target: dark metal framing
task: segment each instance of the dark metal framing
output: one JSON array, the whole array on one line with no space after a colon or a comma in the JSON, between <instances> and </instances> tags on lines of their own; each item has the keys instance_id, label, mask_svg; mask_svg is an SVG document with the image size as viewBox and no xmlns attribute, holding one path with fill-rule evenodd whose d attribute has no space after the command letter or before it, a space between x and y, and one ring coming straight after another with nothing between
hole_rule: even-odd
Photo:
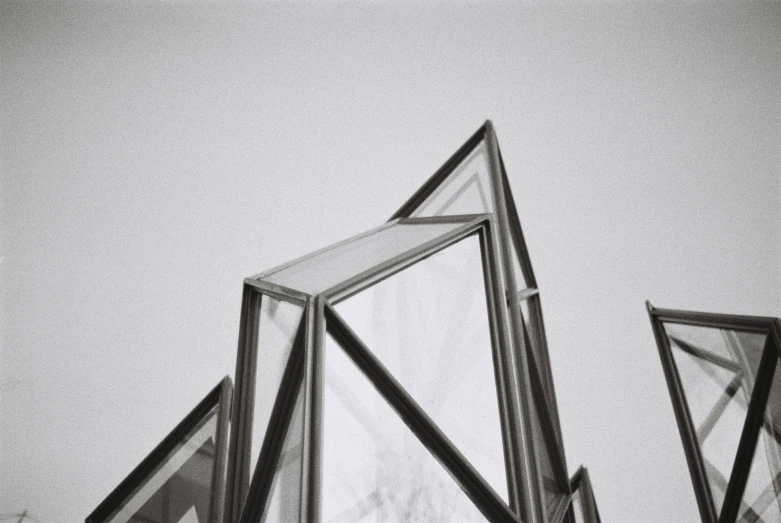
<instances>
[{"instance_id":1,"label":"dark metal framing","mask_svg":"<svg viewBox=\"0 0 781 523\"><path fill-rule=\"evenodd\" d=\"M485 143L489 166L489 175L493 188L493 203L499 226L495 241L505 279L507 300L503 307L508 309L510 330L508 334L513 348L511 358L515 360L511 373L517 386L512 388L520 391L520 396L513 399L520 425L514 444L520 453L519 464L523 487L517 494L513 504L525 521L532 523L543 523L548 521L548 516L543 508L541 492L541 478L534 447L545 443L534 441L528 415L533 401L529 383L529 356L524 348L523 328L519 300L529 298L529 325L532 335L539 345L540 362L531 354L532 364L542 368L541 376L546 399L545 406L553 425L553 439L556 443L556 458L560 467L566 470L566 464L550 365L539 294L536 281L507 176L493 125L489 119L394 215L391 220L409 216L429 198L448 177L481 143ZM520 282L515 282L515 255L518 259L524 279L524 289L520 289Z\"/></svg>"},{"instance_id":2,"label":"dark metal framing","mask_svg":"<svg viewBox=\"0 0 781 523\"><path fill-rule=\"evenodd\" d=\"M765 411L774 373L781 356L781 320L772 317L746 316L654 308L650 303L646 303L680 433L701 517L704 523L733 523L739 515L742 499L760 432L765 420ZM767 336L742 432L736 453L720 514L716 512L706 470L706 466L697 437L697 430L692 421L683 387L673 357L670 340L664 326L667 322L737 331L763 333Z\"/></svg>"},{"instance_id":3,"label":"dark metal framing","mask_svg":"<svg viewBox=\"0 0 781 523\"><path fill-rule=\"evenodd\" d=\"M573 493L580 491L581 500L581 504L583 511L583 515L586 523L601 523L601 521L587 468L581 466L575 473L570 480L570 488Z\"/></svg>"},{"instance_id":4,"label":"dark metal framing","mask_svg":"<svg viewBox=\"0 0 781 523\"><path fill-rule=\"evenodd\" d=\"M322 426L324 375L324 341L327 330L378 389L416 435L447 469L490 521L553 523L560 520L569 498L548 517L543 506L537 450L546 443L535 441L530 414L536 396L546 438L557 443L550 448L558 477L563 469L563 490L569 495L564 456L547 352L539 295L491 121L486 122L385 225L299 258L245 280L237 363L237 399L233 412L238 424L231 437L229 523L257 523L261 520L281 448L298 388L304 387L304 443L302 454L301 521L319 522L321 517ZM501 499L341 319L330 306L475 233L480 238L504 450L507 469L509 506ZM411 225L430 223L462 223L451 231L358 274L314 297L264 280L270 275L335 247L375 233L394 224ZM282 381L269 427L251 485L249 481L249 452L257 352L257 315L261 294L306 307L289 365L291 376ZM409 217L475 148L485 142L495 214L422 217ZM540 362L528 345L519 301L529 299L529 327L540 352ZM516 257L524 276L524 282L514 282ZM248 506L240 513L245 497Z\"/></svg>"},{"instance_id":5,"label":"dark metal framing","mask_svg":"<svg viewBox=\"0 0 781 523\"><path fill-rule=\"evenodd\" d=\"M151 476L158 472L182 441L184 441L200 427L208 414L217 407L217 426L215 440L215 459L212 470L212 493L209 518L209 523L220 523L222 519L225 494L225 472L227 452L227 438L230 421L230 415L233 387L231 380L227 375L166 437L98 506L86 519L84 523L101 523L107 521L115 515L145 483Z\"/></svg>"}]
</instances>

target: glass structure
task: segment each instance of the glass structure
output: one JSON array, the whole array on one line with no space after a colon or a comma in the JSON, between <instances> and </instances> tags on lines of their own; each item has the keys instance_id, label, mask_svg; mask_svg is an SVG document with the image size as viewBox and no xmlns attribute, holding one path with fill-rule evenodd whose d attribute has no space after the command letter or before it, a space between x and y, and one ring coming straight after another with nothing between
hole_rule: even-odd
<instances>
[{"instance_id":1,"label":"glass structure","mask_svg":"<svg viewBox=\"0 0 781 523\"><path fill-rule=\"evenodd\" d=\"M220 504L222 523L355 522L446 522L569 523L598 521L587 475L572 489L567 473L539 294L492 124L488 120L384 225L246 279L244 285L226 476ZM590 512L574 504L591 499Z\"/></svg>"},{"instance_id":2,"label":"glass structure","mask_svg":"<svg viewBox=\"0 0 781 523\"><path fill-rule=\"evenodd\" d=\"M86 523L174 523L217 522L221 521L223 510L227 447L227 434L233 388L230 378L225 377L163 441L86 519Z\"/></svg>"},{"instance_id":3,"label":"glass structure","mask_svg":"<svg viewBox=\"0 0 781 523\"><path fill-rule=\"evenodd\" d=\"M647 305L680 432L702 520L709 523L746 522L781 523L781 375L776 371L781 353L781 320L776 318L741 316L661 309Z\"/></svg>"}]
</instances>

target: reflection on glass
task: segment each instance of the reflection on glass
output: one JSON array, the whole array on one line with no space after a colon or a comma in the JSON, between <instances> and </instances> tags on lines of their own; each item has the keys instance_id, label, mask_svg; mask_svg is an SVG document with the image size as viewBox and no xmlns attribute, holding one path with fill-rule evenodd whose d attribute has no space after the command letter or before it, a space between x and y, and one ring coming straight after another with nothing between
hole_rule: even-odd
<instances>
[{"instance_id":1,"label":"reflection on glass","mask_svg":"<svg viewBox=\"0 0 781 523\"><path fill-rule=\"evenodd\" d=\"M669 323L665 325L679 377L683 387L692 421L695 427L706 468L706 473L717 512L721 509L734 462L765 341L766 335L760 334Z\"/></svg>"},{"instance_id":2,"label":"reflection on glass","mask_svg":"<svg viewBox=\"0 0 781 523\"><path fill-rule=\"evenodd\" d=\"M257 359L253 413L250 463L253 469L257 461L281 379L290 356L292 346L301 320L303 309L299 306L264 295L261 299L258 322L257 341Z\"/></svg>"},{"instance_id":3,"label":"reflection on glass","mask_svg":"<svg viewBox=\"0 0 781 523\"><path fill-rule=\"evenodd\" d=\"M172 451L167 460L133 495L109 521L115 523L203 523L208 521L211 501L217 418L217 412L215 407L195 430Z\"/></svg>"},{"instance_id":4,"label":"reflection on glass","mask_svg":"<svg viewBox=\"0 0 781 523\"><path fill-rule=\"evenodd\" d=\"M739 521L748 522L781 523L781 418L778 411L781 406L781 366L777 364L775 371L765 414L765 418L753 459L740 510Z\"/></svg>"},{"instance_id":5,"label":"reflection on glass","mask_svg":"<svg viewBox=\"0 0 781 523\"><path fill-rule=\"evenodd\" d=\"M324 291L352 277L375 267L392 258L415 248L463 225L463 223L409 224L400 224L396 223L366 234L357 236L342 244L338 244L270 274L263 276L263 280L281 285L314 295Z\"/></svg>"},{"instance_id":6,"label":"reflection on glass","mask_svg":"<svg viewBox=\"0 0 781 523\"><path fill-rule=\"evenodd\" d=\"M266 509L262 521L268 523L286 523L296 521L300 518L302 458L303 438L303 384L299 391L298 395L273 482L269 501L266 505Z\"/></svg>"},{"instance_id":7,"label":"reflection on glass","mask_svg":"<svg viewBox=\"0 0 781 523\"><path fill-rule=\"evenodd\" d=\"M479 238L474 234L336 305L337 311L370 349L500 496L507 500L507 487L493 358Z\"/></svg>"},{"instance_id":8,"label":"reflection on glass","mask_svg":"<svg viewBox=\"0 0 781 523\"><path fill-rule=\"evenodd\" d=\"M481 141L470 153L448 176L424 202L413 212L411 216L432 216L466 214L487 213L493 212L493 201L486 145L485 141Z\"/></svg>"},{"instance_id":9,"label":"reflection on glass","mask_svg":"<svg viewBox=\"0 0 781 523\"><path fill-rule=\"evenodd\" d=\"M536 401L533 401L533 417L532 422L534 434L534 439L537 445L536 454L537 454L538 464L542 478L542 484L546 509L549 516L551 515L552 511L558 507L558 503L565 495L559 485L556 476L550 449L549 447L555 444L552 439L546 438L542 428L540 416L540 408Z\"/></svg>"},{"instance_id":10,"label":"reflection on glass","mask_svg":"<svg viewBox=\"0 0 781 523\"><path fill-rule=\"evenodd\" d=\"M414 435L331 337L327 335L325 353L325 395L324 400L322 521L326 523L434 522L463 523L485 521L484 517L444 469Z\"/></svg>"}]
</instances>

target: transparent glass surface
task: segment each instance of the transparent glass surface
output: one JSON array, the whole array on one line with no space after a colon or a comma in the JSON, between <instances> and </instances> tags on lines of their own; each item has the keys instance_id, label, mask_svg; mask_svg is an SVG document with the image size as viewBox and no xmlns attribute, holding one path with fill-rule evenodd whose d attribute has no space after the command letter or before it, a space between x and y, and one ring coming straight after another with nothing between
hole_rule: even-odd
<instances>
[{"instance_id":1,"label":"transparent glass surface","mask_svg":"<svg viewBox=\"0 0 781 523\"><path fill-rule=\"evenodd\" d=\"M262 280L298 290L312 295L320 293L351 278L451 231L463 225L463 223L409 224L400 224L396 223L355 237L347 241L311 255L277 271L263 276Z\"/></svg>"},{"instance_id":2,"label":"transparent glass surface","mask_svg":"<svg viewBox=\"0 0 781 523\"><path fill-rule=\"evenodd\" d=\"M502 498L507 500L508 495L491 339L479 238L474 234L336 305L337 311L361 339Z\"/></svg>"},{"instance_id":3,"label":"transparent glass surface","mask_svg":"<svg viewBox=\"0 0 781 523\"><path fill-rule=\"evenodd\" d=\"M449 474L409 429L331 337L326 336L323 447L322 521L329 523L361 522L365 523L394 522L441 522L466 523L486 520Z\"/></svg>"},{"instance_id":4,"label":"transparent glass surface","mask_svg":"<svg viewBox=\"0 0 781 523\"><path fill-rule=\"evenodd\" d=\"M760 434L743 497L743 501L741 505L739 521L750 522L781 523L781 418L777 412L781 403L781 366L776 363L776 368L765 415L765 422Z\"/></svg>"},{"instance_id":5,"label":"transparent glass surface","mask_svg":"<svg viewBox=\"0 0 781 523\"><path fill-rule=\"evenodd\" d=\"M177 445L164 462L134 493L127 501L108 521L112 523L202 523L208 521L211 501L217 424L217 407L204 418L196 429Z\"/></svg>"},{"instance_id":6,"label":"transparent glass surface","mask_svg":"<svg viewBox=\"0 0 781 523\"><path fill-rule=\"evenodd\" d=\"M679 377L682 384L692 422L695 426L703 458L706 465L706 472L717 512L721 511L728 481L731 474L763 348L767 335L670 323L665 325Z\"/></svg>"},{"instance_id":7,"label":"transparent glass surface","mask_svg":"<svg viewBox=\"0 0 781 523\"><path fill-rule=\"evenodd\" d=\"M285 523L299 521L301 502L301 487L303 435L303 384L299 392L274 478L269 501L266 505L263 522L272 523Z\"/></svg>"},{"instance_id":8,"label":"transparent glass surface","mask_svg":"<svg viewBox=\"0 0 781 523\"><path fill-rule=\"evenodd\" d=\"M433 216L482 213L490 213L494 212L492 186L490 178L489 163L485 140L481 141L470 153L448 176L424 202L413 212L410 216Z\"/></svg>"},{"instance_id":9,"label":"transparent glass surface","mask_svg":"<svg viewBox=\"0 0 781 523\"><path fill-rule=\"evenodd\" d=\"M250 464L253 472L260 452L270 416L284 371L289 359L293 343L302 318L303 308L263 294L258 314L257 347L255 390L253 410Z\"/></svg>"}]
</instances>

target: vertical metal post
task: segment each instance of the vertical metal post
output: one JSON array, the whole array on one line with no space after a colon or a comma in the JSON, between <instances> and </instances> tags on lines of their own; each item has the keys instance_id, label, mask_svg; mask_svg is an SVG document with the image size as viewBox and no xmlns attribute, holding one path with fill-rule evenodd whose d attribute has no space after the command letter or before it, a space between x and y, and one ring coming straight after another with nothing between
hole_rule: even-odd
<instances>
[{"instance_id":1,"label":"vertical metal post","mask_svg":"<svg viewBox=\"0 0 781 523\"><path fill-rule=\"evenodd\" d=\"M509 229L508 211L504 197L504 187L499 159L498 146L492 123L487 120L485 137L493 186L494 203L500 231L498 238L506 289L512 297L508 302L512 343L515 348L508 356L511 363L515 358L514 365L509 366L515 371L520 397L514 398L519 414L519 429L517 433L517 444L520 450L520 467L522 483L520 495L522 519L528 523L540 523L546 521L541 498L541 480L536 457L532 426L531 403L532 399L530 385L528 363L523 334L523 328L520 323L521 314L520 305L515 297L517 286L514 275L511 240L506 233Z\"/></svg>"}]
</instances>

